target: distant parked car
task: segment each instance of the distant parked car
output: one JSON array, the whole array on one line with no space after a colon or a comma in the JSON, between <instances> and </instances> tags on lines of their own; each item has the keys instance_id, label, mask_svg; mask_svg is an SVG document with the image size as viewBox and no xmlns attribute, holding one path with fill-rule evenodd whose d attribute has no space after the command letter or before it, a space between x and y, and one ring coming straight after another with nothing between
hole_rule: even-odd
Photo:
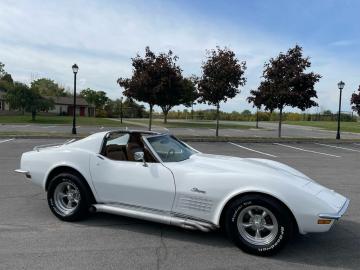
<instances>
[{"instance_id":1,"label":"distant parked car","mask_svg":"<svg viewBox=\"0 0 360 270\"><path fill-rule=\"evenodd\" d=\"M112 131L97 133L78 141L73 141L60 145L48 145L36 147L31 151L23 154L21 160L21 168L15 171L25 174L29 180L42 186L47 193L48 204L55 216L64 221L74 221L86 217L89 211L104 212L158 222L208 232L222 227L231 240L244 251L261 255L268 255L277 252L287 241L292 233L298 232L302 234L328 231L335 221L342 216L348 207L349 200L341 195L320 185L300 172L286 165L271 160L203 154L171 135L139 131Z\"/></svg>"}]
</instances>

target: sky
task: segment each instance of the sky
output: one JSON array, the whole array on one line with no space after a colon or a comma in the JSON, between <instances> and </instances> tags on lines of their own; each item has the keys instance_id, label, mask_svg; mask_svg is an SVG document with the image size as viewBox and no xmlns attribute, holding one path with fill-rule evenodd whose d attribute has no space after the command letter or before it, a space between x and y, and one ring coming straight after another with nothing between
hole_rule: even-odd
<instances>
[{"instance_id":1,"label":"sky","mask_svg":"<svg viewBox=\"0 0 360 270\"><path fill-rule=\"evenodd\" d=\"M179 63L185 76L201 75L201 65L206 56L206 50L225 46L233 50L240 61L246 61L248 67L245 74L247 82L236 97L221 105L221 109L230 112L253 108L246 101L250 90L257 88L261 80L263 66L265 62L297 44L303 47L304 55L310 57L312 65L308 72L313 71L323 76L316 85L319 107L311 109L308 112L319 112L329 109L335 112L338 108L339 91L336 84L342 79L344 83L342 111L351 111L350 96L360 86L360 36L358 16L360 1L338 0L271 0L229 0L225 1L199 0L159 1L161 0L97 1L86 0L60 1L50 0L46 1L0 0L0 62L4 63L6 71L12 74L13 79L27 83L42 77L50 78L71 90L73 86L73 76L71 67L75 62L79 66L78 81L78 89L90 88L105 91L111 99L120 98L123 90L115 82L120 77L130 77L132 72L131 59L138 53L143 56L145 47L149 46L154 52L164 52L170 49L179 57ZM208 105L196 105L194 109L205 109Z\"/></svg>"}]
</instances>

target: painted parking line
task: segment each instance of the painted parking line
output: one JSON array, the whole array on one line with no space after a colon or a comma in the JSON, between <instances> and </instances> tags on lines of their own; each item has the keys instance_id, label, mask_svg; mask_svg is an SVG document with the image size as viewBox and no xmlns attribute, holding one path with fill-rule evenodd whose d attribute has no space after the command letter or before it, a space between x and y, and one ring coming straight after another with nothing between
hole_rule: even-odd
<instances>
[{"instance_id":1,"label":"painted parking line","mask_svg":"<svg viewBox=\"0 0 360 270\"><path fill-rule=\"evenodd\" d=\"M315 151L307 149L291 146L279 143L275 143L273 144L277 145L290 148L301 151L313 153L327 156L335 157L339 158L342 156L339 156L331 154L320 152Z\"/></svg>"},{"instance_id":2,"label":"painted parking line","mask_svg":"<svg viewBox=\"0 0 360 270\"><path fill-rule=\"evenodd\" d=\"M337 146L325 144L319 143L315 143L315 144L328 147L339 149L350 151L356 152L360 152L360 150L358 150L350 148Z\"/></svg>"},{"instance_id":3,"label":"painted parking line","mask_svg":"<svg viewBox=\"0 0 360 270\"><path fill-rule=\"evenodd\" d=\"M9 139L0 141L0 143L5 143L6 142L13 141L15 139L13 138L11 139Z\"/></svg>"},{"instance_id":4,"label":"painted parking line","mask_svg":"<svg viewBox=\"0 0 360 270\"><path fill-rule=\"evenodd\" d=\"M236 129L227 129L229 130L237 132L244 132L244 130Z\"/></svg>"},{"instance_id":5,"label":"painted parking line","mask_svg":"<svg viewBox=\"0 0 360 270\"><path fill-rule=\"evenodd\" d=\"M210 131L214 131L215 132L217 130L213 129L209 129Z\"/></svg>"},{"instance_id":6,"label":"painted parking line","mask_svg":"<svg viewBox=\"0 0 360 270\"><path fill-rule=\"evenodd\" d=\"M276 158L277 156L267 153L255 150L256 149L247 148L249 147L241 146L241 145L230 142L228 143L230 144L243 149L254 152L264 155Z\"/></svg>"},{"instance_id":7,"label":"painted parking line","mask_svg":"<svg viewBox=\"0 0 360 270\"><path fill-rule=\"evenodd\" d=\"M44 126L41 128L54 128L56 126Z\"/></svg>"}]
</instances>

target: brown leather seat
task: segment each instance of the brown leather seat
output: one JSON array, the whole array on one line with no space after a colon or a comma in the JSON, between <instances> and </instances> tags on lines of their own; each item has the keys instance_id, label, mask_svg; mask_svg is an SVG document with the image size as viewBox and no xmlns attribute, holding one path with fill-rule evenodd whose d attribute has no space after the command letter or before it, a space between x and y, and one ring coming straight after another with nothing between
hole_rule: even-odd
<instances>
[{"instance_id":1,"label":"brown leather seat","mask_svg":"<svg viewBox=\"0 0 360 270\"><path fill-rule=\"evenodd\" d=\"M135 161L134 158L134 153L137 152L144 151L143 143L142 143L141 139L141 135L136 133L134 133L130 135L130 136L128 144L126 145L126 149L127 157L129 161Z\"/></svg>"},{"instance_id":2,"label":"brown leather seat","mask_svg":"<svg viewBox=\"0 0 360 270\"><path fill-rule=\"evenodd\" d=\"M105 153L107 158L114 160L122 160L126 161L127 159L125 146L115 145L107 145L106 148Z\"/></svg>"},{"instance_id":3,"label":"brown leather seat","mask_svg":"<svg viewBox=\"0 0 360 270\"><path fill-rule=\"evenodd\" d=\"M135 161L134 156L135 152L139 152L143 151L143 147L137 143L128 143L126 148L127 152L128 160L131 161Z\"/></svg>"}]
</instances>

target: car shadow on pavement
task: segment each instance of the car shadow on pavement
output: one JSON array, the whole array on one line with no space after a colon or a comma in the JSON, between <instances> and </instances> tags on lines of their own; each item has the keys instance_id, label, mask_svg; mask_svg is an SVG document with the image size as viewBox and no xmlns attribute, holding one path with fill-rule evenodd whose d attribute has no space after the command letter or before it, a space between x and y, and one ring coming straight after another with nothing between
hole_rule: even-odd
<instances>
[{"instance_id":1,"label":"car shadow on pavement","mask_svg":"<svg viewBox=\"0 0 360 270\"><path fill-rule=\"evenodd\" d=\"M355 269L359 269L360 263L360 223L345 219L338 222L334 226L328 233L324 233L301 235L297 235L293 237L282 251L274 256L265 259L268 260L286 262L293 264L308 266L336 268ZM176 227L125 217L112 215L103 213L98 213L92 215L89 219L75 224L82 226L91 226L100 227L112 226L116 228L118 226L123 230L131 232L142 233L146 235L157 235L169 240L174 241L178 244L183 243L192 243L197 245L201 245L221 248L223 253L225 248L233 251L237 248L228 240L221 230L209 233L187 230ZM244 256L251 256L243 253ZM257 257L260 261L263 258Z\"/></svg>"},{"instance_id":2,"label":"car shadow on pavement","mask_svg":"<svg viewBox=\"0 0 360 270\"><path fill-rule=\"evenodd\" d=\"M322 267L354 269L360 269L360 223L344 219L337 222L329 232L323 233L316 233L304 235L297 235L288 244L283 251L273 258L277 260L287 261L293 263Z\"/></svg>"}]
</instances>

